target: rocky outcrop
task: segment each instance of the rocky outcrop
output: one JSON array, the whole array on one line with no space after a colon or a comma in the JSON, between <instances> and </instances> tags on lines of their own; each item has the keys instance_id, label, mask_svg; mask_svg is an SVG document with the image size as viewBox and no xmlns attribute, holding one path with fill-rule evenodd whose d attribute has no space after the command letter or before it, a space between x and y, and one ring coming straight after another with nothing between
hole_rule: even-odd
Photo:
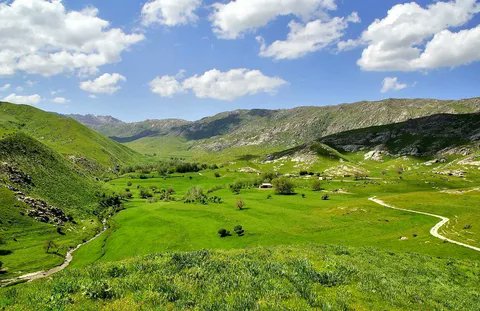
<instances>
[{"instance_id":1,"label":"rocky outcrop","mask_svg":"<svg viewBox=\"0 0 480 311\"><path fill-rule=\"evenodd\" d=\"M6 162L4 162L0 164L0 172L1 172L7 175L9 181L18 185L25 186L23 187L34 186L33 181L31 176L21 171L10 165Z\"/></svg>"}]
</instances>

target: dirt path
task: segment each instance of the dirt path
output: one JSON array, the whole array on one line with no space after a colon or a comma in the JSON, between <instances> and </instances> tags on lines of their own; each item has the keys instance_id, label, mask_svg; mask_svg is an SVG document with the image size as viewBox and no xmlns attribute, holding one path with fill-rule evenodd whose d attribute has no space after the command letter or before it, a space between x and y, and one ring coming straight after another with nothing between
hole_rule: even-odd
<instances>
[{"instance_id":1,"label":"dirt path","mask_svg":"<svg viewBox=\"0 0 480 311\"><path fill-rule=\"evenodd\" d=\"M397 210L410 212L429 216L437 218L441 220L441 221L431 228L430 233L431 235L444 241L447 241L451 243L471 249L480 252L480 248L450 239L440 234L438 231L441 227L447 223L450 219L446 217L430 213L400 208L390 205L379 199L375 197L371 197L369 200L385 207Z\"/></svg>"},{"instance_id":2,"label":"dirt path","mask_svg":"<svg viewBox=\"0 0 480 311\"><path fill-rule=\"evenodd\" d=\"M0 280L0 287L4 287L20 283L29 282L39 279L45 278L50 276L65 269L70 264L73 259L73 253L80 248L80 247L89 243L97 238L106 231L108 227L104 224L103 230L89 240L83 243L77 245L75 248L71 249L66 253L64 262L60 265L46 271L39 271L27 274L10 279Z\"/></svg>"}]
</instances>

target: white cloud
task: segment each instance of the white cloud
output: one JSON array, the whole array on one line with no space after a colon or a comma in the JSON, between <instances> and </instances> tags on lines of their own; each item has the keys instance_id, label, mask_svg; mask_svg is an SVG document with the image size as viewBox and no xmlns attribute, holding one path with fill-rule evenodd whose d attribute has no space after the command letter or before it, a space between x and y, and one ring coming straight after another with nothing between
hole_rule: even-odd
<instances>
[{"instance_id":1,"label":"white cloud","mask_svg":"<svg viewBox=\"0 0 480 311\"><path fill-rule=\"evenodd\" d=\"M225 39L236 39L244 33L248 31L252 31L264 26L269 22L280 16L294 15L308 21L314 17L322 15L325 10L331 10L336 9L335 0L258 0L254 1L250 0L234 0L225 4L218 2L213 5L214 11L210 18L212 22L214 31L218 37Z\"/></svg>"},{"instance_id":2,"label":"white cloud","mask_svg":"<svg viewBox=\"0 0 480 311\"><path fill-rule=\"evenodd\" d=\"M3 101L18 104L30 105L34 105L38 104L41 100L41 99L40 95L36 94L30 95L18 95L14 93L13 93L3 98Z\"/></svg>"},{"instance_id":3,"label":"white cloud","mask_svg":"<svg viewBox=\"0 0 480 311\"><path fill-rule=\"evenodd\" d=\"M344 34L349 22L354 22L356 23L360 21L358 14L354 12L348 18L336 17L325 21L319 19L303 24L292 21L289 24L290 31L285 41L278 40L266 47L263 38L257 36L257 40L261 43L260 56L267 57L271 57L275 59L295 59L316 51L318 51L338 41Z\"/></svg>"},{"instance_id":4,"label":"white cloud","mask_svg":"<svg viewBox=\"0 0 480 311\"><path fill-rule=\"evenodd\" d=\"M389 10L385 18L375 20L362 35L361 41L368 46L362 51L362 57L358 60L358 64L363 70L378 71L387 71L391 70L404 71L426 70L446 66L452 67L480 60L480 43L479 26L472 29L466 29L453 33L448 29L461 27L471 20L476 13L480 12L480 7L475 0L458 0L447 2L436 2L424 8L414 2L396 5Z\"/></svg>"},{"instance_id":5,"label":"white cloud","mask_svg":"<svg viewBox=\"0 0 480 311\"><path fill-rule=\"evenodd\" d=\"M391 91L398 91L406 88L407 86L407 84L399 82L397 77L385 77L382 83L382 87L381 92L384 93Z\"/></svg>"},{"instance_id":6,"label":"white cloud","mask_svg":"<svg viewBox=\"0 0 480 311\"><path fill-rule=\"evenodd\" d=\"M0 2L0 36L2 40L0 47L0 75L11 75L20 70L30 74L38 74L46 76L75 71L79 73L95 73L100 66L119 61L121 53L130 46L144 39L142 34L127 34L118 28L111 28L108 21L97 17L98 11L94 8L88 8L81 11L67 11L61 1L27 0L14 0L13 2Z\"/></svg>"},{"instance_id":7,"label":"white cloud","mask_svg":"<svg viewBox=\"0 0 480 311\"><path fill-rule=\"evenodd\" d=\"M157 77L150 82L150 87L152 92L158 94L163 97L171 97L178 93L183 92L183 87L179 81L173 76L163 76L161 77Z\"/></svg>"},{"instance_id":8,"label":"white cloud","mask_svg":"<svg viewBox=\"0 0 480 311\"><path fill-rule=\"evenodd\" d=\"M110 73L106 73L93 80L84 81L79 84L81 89L90 93L98 93L113 94L121 88L118 83L122 81L126 81L125 77L117 73L108 74Z\"/></svg>"},{"instance_id":9,"label":"white cloud","mask_svg":"<svg viewBox=\"0 0 480 311\"><path fill-rule=\"evenodd\" d=\"M158 77L153 80L150 85L153 92L165 97L169 97L177 93L190 90L199 98L208 98L229 101L248 95L252 95L263 92L270 93L275 93L279 88L288 83L279 77L271 77L264 75L260 70L250 70L243 68L234 69L224 72L214 69L208 71L201 75L196 75L188 78L180 82L175 77L169 76Z\"/></svg>"},{"instance_id":10,"label":"white cloud","mask_svg":"<svg viewBox=\"0 0 480 311\"><path fill-rule=\"evenodd\" d=\"M11 86L12 85L7 83L0 87L0 91L7 91Z\"/></svg>"},{"instance_id":11,"label":"white cloud","mask_svg":"<svg viewBox=\"0 0 480 311\"><path fill-rule=\"evenodd\" d=\"M142 14L142 24L146 25L146 26L154 24L162 24L168 26L184 25L196 21L199 17L194 13L201 6L201 0L151 0L143 6L141 16Z\"/></svg>"},{"instance_id":12,"label":"white cloud","mask_svg":"<svg viewBox=\"0 0 480 311\"><path fill-rule=\"evenodd\" d=\"M69 100L63 97L56 97L52 99L52 102L58 104L65 104L69 102Z\"/></svg>"}]
</instances>

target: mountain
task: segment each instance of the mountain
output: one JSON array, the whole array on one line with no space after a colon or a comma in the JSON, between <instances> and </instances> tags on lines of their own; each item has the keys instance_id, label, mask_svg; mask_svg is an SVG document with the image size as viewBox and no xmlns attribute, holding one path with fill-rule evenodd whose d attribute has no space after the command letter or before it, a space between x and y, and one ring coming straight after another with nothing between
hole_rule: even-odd
<instances>
[{"instance_id":1,"label":"mountain","mask_svg":"<svg viewBox=\"0 0 480 311\"><path fill-rule=\"evenodd\" d=\"M138 154L126 147L106 137L70 118L53 113L46 112L30 106L0 102L0 137L5 137L10 134L21 132L41 142L71 161L85 164L86 168L95 168L98 170L110 170L119 165L131 162Z\"/></svg>"},{"instance_id":2,"label":"mountain","mask_svg":"<svg viewBox=\"0 0 480 311\"><path fill-rule=\"evenodd\" d=\"M65 115L67 116L77 120L79 122L92 128L98 128L105 125L110 125L125 124L124 122L115 118L111 116L101 116L89 114L85 115L75 114L71 114L69 115Z\"/></svg>"},{"instance_id":3,"label":"mountain","mask_svg":"<svg viewBox=\"0 0 480 311\"><path fill-rule=\"evenodd\" d=\"M480 112L480 97L461 100L409 99L389 99L371 102L364 101L351 104L344 104L333 106L300 107L291 109L271 110L258 109L250 110L239 110L222 113L193 122L181 120L152 120L128 124L104 124L96 129L102 133L111 137L118 141L126 143L131 147L141 152L154 152L160 150L166 139L171 143L173 137L175 143L179 145L188 143L188 147L210 151L218 151L231 147L254 146L282 146L287 148L296 146L325 136L350 130L388 124L396 123L416 118L443 113L456 114Z\"/></svg>"},{"instance_id":4,"label":"mountain","mask_svg":"<svg viewBox=\"0 0 480 311\"><path fill-rule=\"evenodd\" d=\"M477 147L480 145L480 113L462 114L458 115L446 114L441 114L414 119L403 122L348 131L327 136L320 139L320 142L342 152L371 151L373 150L380 153L398 156L406 155L417 156L431 156L437 153L451 153L453 149L470 146Z\"/></svg>"}]
</instances>

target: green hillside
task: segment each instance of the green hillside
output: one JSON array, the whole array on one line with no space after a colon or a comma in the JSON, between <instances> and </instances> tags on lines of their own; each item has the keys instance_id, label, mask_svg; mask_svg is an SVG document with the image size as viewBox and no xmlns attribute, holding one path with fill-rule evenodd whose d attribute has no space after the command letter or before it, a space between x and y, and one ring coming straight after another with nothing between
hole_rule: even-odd
<instances>
[{"instance_id":1,"label":"green hillside","mask_svg":"<svg viewBox=\"0 0 480 311\"><path fill-rule=\"evenodd\" d=\"M10 134L0 140L0 236L5 243L1 248L7 251L6 256L2 256L3 268L7 269L8 274L0 274L0 278L14 276L22 272L33 271L61 263L63 259L60 254L64 254L68 249L94 234L100 226L98 219L93 213L97 206L98 199L94 193L101 189L92 177L75 168L73 164L47 146L21 132ZM57 247L56 253L45 252L44 246L47 241L53 241Z\"/></svg>"},{"instance_id":2,"label":"green hillside","mask_svg":"<svg viewBox=\"0 0 480 311\"><path fill-rule=\"evenodd\" d=\"M137 155L135 152L103 136L72 119L53 113L46 112L30 106L24 105L18 105L0 102L0 137L13 132L23 132L43 143L72 161L89 168L94 168L98 170L113 169L117 165L131 162Z\"/></svg>"}]
</instances>

